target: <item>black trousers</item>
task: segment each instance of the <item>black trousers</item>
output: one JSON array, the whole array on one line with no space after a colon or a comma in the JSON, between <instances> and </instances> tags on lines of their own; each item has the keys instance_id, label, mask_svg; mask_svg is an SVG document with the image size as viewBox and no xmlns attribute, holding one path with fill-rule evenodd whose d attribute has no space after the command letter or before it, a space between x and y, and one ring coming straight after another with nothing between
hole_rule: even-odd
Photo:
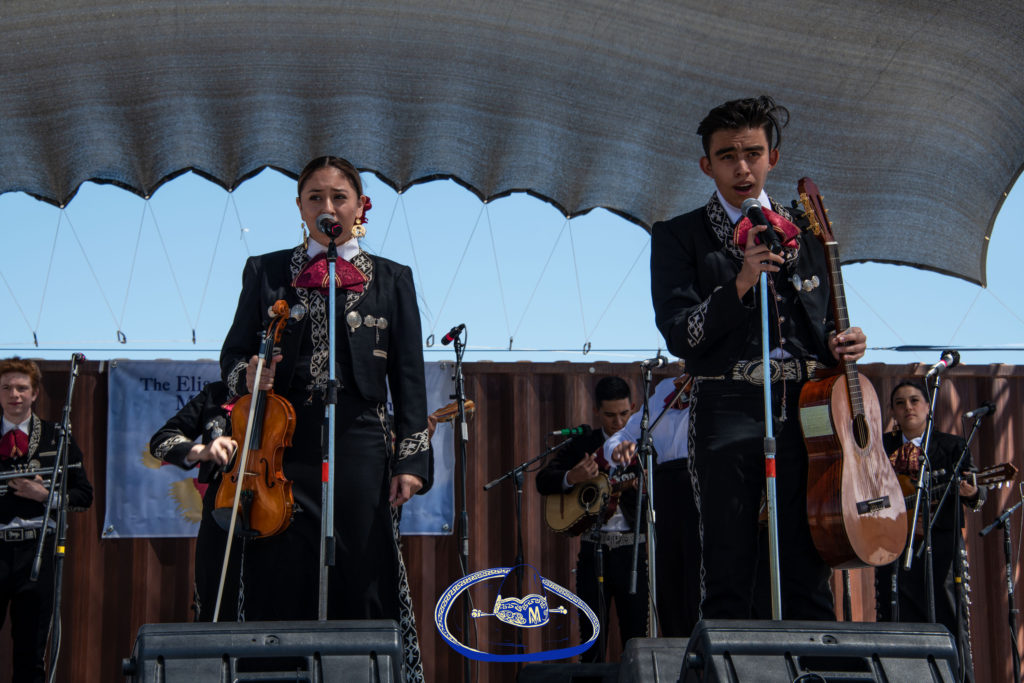
<instances>
[{"instance_id":1,"label":"black trousers","mask_svg":"<svg viewBox=\"0 0 1024 683\"><path fill-rule=\"evenodd\" d=\"M766 535L759 532L758 517L765 484L763 388L743 381L723 380L699 380L691 400L690 459L702 529L703 589L702 618L745 619L765 616L757 612L757 603L771 597L757 594L758 569L767 575L768 551ZM834 620L833 599L829 582L831 570L818 555L811 538L806 511L807 455L798 419L800 383L772 383L774 434L777 441L776 470L782 614L783 619Z\"/></svg>"},{"instance_id":2,"label":"black trousers","mask_svg":"<svg viewBox=\"0 0 1024 683\"><path fill-rule=\"evenodd\" d=\"M10 542L0 541L0 627L10 613L13 648L13 683L42 683L45 679L45 657L53 600L53 541L48 539L38 580L34 582L29 579L37 545L37 540Z\"/></svg>"},{"instance_id":3,"label":"black trousers","mask_svg":"<svg viewBox=\"0 0 1024 683\"><path fill-rule=\"evenodd\" d=\"M659 637L688 638L699 618L700 596L700 550L699 515L693 494L687 459L678 459L658 465L655 469L654 483L656 518L656 602L659 621Z\"/></svg>"},{"instance_id":4,"label":"black trousers","mask_svg":"<svg viewBox=\"0 0 1024 683\"><path fill-rule=\"evenodd\" d=\"M338 406L334 489L336 558L328 573L328 618L333 619L400 619L398 557L388 498L391 474L389 437L374 406L349 400L344 395ZM301 508L286 531L275 536L247 542L243 562L243 607L246 620L316 620L318 611L321 522L320 444L323 406L302 406L293 401L298 418L292 447L284 453L284 475L293 482L294 501Z\"/></svg>"},{"instance_id":5,"label":"black trousers","mask_svg":"<svg viewBox=\"0 0 1024 683\"><path fill-rule=\"evenodd\" d=\"M602 545L603 585L604 598L603 605L599 599L598 570L596 552L598 544L590 541L582 541L577 561L576 586L577 595L605 621L613 601L617 614L622 647L630 638L647 637L648 586L647 579L646 544L640 543L636 594L630 596L629 589L633 552L632 544L612 549ZM605 662L605 653L600 647L600 641L583 653L581 658L583 662ZM581 642L588 640L593 633L589 620L580 619Z\"/></svg>"}]
</instances>

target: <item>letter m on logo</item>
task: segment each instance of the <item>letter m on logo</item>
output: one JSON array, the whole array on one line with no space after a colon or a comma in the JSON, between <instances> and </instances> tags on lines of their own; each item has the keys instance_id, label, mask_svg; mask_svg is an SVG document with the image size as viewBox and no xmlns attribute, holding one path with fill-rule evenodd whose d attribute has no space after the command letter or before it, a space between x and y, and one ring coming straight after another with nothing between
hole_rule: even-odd
<instances>
[{"instance_id":1,"label":"letter m on logo","mask_svg":"<svg viewBox=\"0 0 1024 683\"><path fill-rule=\"evenodd\" d=\"M527 624L537 624L541 622L541 619L539 606L530 606L528 609L528 617Z\"/></svg>"}]
</instances>

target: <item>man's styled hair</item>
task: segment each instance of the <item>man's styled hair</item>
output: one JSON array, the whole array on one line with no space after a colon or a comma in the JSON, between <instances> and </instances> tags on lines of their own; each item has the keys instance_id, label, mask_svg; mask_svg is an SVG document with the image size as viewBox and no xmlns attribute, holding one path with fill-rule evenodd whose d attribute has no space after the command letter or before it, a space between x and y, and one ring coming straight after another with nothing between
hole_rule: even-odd
<instances>
[{"instance_id":1,"label":"man's styled hair","mask_svg":"<svg viewBox=\"0 0 1024 683\"><path fill-rule=\"evenodd\" d=\"M33 361L16 357L0 360L0 377L8 373L21 373L29 376L31 386L34 391L39 389L41 378L41 372L37 364Z\"/></svg>"},{"instance_id":2,"label":"man's styled hair","mask_svg":"<svg viewBox=\"0 0 1024 683\"><path fill-rule=\"evenodd\" d=\"M719 130L738 130L748 128L764 128L770 149L777 149L781 143L781 129L787 125L789 118L789 110L777 104L770 96L763 95L755 98L748 98L729 101L712 109L700 123L696 133L701 136L705 156L710 156L710 137Z\"/></svg>"},{"instance_id":3,"label":"man's styled hair","mask_svg":"<svg viewBox=\"0 0 1024 683\"><path fill-rule=\"evenodd\" d=\"M615 376L608 376L599 380L595 388L595 400L598 407L605 401L610 401L622 399L629 399L631 396L630 386L622 379Z\"/></svg>"}]
</instances>

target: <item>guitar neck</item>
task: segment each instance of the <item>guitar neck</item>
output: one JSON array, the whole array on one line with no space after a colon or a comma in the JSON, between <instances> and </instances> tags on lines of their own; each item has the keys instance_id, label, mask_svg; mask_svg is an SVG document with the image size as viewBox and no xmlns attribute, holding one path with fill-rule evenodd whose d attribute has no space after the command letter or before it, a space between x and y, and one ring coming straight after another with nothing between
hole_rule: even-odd
<instances>
[{"instance_id":1,"label":"guitar neck","mask_svg":"<svg viewBox=\"0 0 1024 683\"><path fill-rule=\"evenodd\" d=\"M834 317L837 331L844 331L850 327L849 318L839 256L838 245L835 241L826 243L826 253L830 274ZM847 382L848 393L852 412L854 416L864 414L864 404L856 364L849 361L842 361L843 369Z\"/></svg>"}]
</instances>

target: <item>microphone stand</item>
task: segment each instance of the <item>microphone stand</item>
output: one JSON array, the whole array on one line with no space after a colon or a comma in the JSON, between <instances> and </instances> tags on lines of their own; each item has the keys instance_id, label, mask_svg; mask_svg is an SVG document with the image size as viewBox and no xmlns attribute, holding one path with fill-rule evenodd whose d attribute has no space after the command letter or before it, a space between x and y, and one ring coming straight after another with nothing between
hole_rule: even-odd
<instances>
[{"instance_id":1,"label":"microphone stand","mask_svg":"<svg viewBox=\"0 0 1024 683\"><path fill-rule=\"evenodd\" d=\"M946 484L941 498L930 521L930 528L934 526L953 486L957 487L956 499L953 505L953 525L951 538L954 550L953 557L955 582L954 580L955 596L954 621L957 626L954 637L958 645L958 651L960 671L964 671L968 661L966 653L970 647L970 643L962 641L960 627L963 609L964 589L964 562L963 557L967 551L962 542L961 529L962 508L959 498L959 473L969 451L969 445L980 425L981 417L977 417L964 448L950 474L949 480Z\"/></svg>"},{"instance_id":2,"label":"microphone stand","mask_svg":"<svg viewBox=\"0 0 1024 683\"><path fill-rule=\"evenodd\" d=\"M335 242L336 235L327 234L331 238L328 244L326 258L328 265L328 311L329 378L325 396L325 417L324 428L327 432L322 437L322 490L318 621L327 621L328 589L328 569L335 564L336 545L334 531L334 491L335 469L336 405L338 400L339 386L336 374L336 274L337 246Z\"/></svg>"},{"instance_id":3,"label":"microphone stand","mask_svg":"<svg viewBox=\"0 0 1024 683\"><path fill-rule=\"evenodd\" d=\"M49 525L51 511L57 511L55 549L53 555L53 602L50 621L52 632L49 667L49 681L55 681L57 663L59 658L62 635L60 614L62 601L63 571L67 540L67 476L69 441L71 432L70 415L74 386L79 372L78 363L85 357L75 352L71 358L67 396L62 412L61 422L57 428L58 441L51 483L30 575L30 581L37 582L41 571L43 556Z\"/></svg>"},{"instance_id":4,"label":"microphone stand","mask_svg":"<svg viewBox=\"0 0 1024 683\"><path fill-rule=\"evenodd\" d=\"M525 561L523 547L521 500L523 491L522 486L525 471L533 464L559 450L571 442L574 437L569 437L535 457L513 468L483 486L483 491L488 491L506 479L513 478L515 485L516 545L516 554L512 564L516 572L516 596L522 598L523 591L522 574ZM462 485L463 515L465 515L465 476L463 471ZM522 646L522 629L516 629L516 642L517 646ZM464 631L468 636L468 599L465 603L466 610L464 617L467 621L464 625ZM465 674L468 682L469 669L469 659L465 658ZM468 538L464 537L466 545L468 556ZM460 390L458 381L456 381L457 394ZM466 462L463 457L463 467Z\"/></svg>"},{"instance_id":5,"label":"microphone stand","mask_svg":"<svg viewBox=\"0 0 1024 683\"><path fill-rule=\"evenodd\" d=\"M468 576L469 556L469 542L467 496L467 461L468 425L465 410L466 399L463 369L463 357L465 346L462 340L463 329L458 332L453 340L456 360L453 378L455 386L455 393L449 396L457 401L458 443L460 480L459 557L463 577ZM467 638L469 634L470 614L470 605L468 599L463 602L462 626ZM470 660L464 657L463 674L465 683L469 683L471 677ZM519 516L519 511L521 488L521 481L517 481L517 519ZM520 546L522 544L521 533L517 525ZM521 570L518 578L521 584Z\"/></svg>"},{"instance_id":6,"label":"microphone stand","mask_svg":"<svg viewBox=\"0 0 1024 683\"><path fill-rule=\"evenodd\" d=\"M1017 644L1017 618L1018 610L1015 604L1015 594L1012 561L1012 544L1010 534L1010 517L1024 502L1024 497L1006 510L993 522L979 532L979 536L984 537L997 527L1001 527L1003 532L1005 573L1008 601L1008 620L1014 679L1014 683L1019 683L1021 679L1021 656Z\"/></svg>"},{"instance_id":7,"label":"microphone stand","mask_svg":"<svg viewBox=\"0 0 1024 683\"><path fill-rule=\"evenodd\" d=\"M761 325L761 333L764 416L764 439L763 446L765 462L766 486L766 499L768 510L769 552L772 616L773 620L782 620L781 587L779 549L776 468L776 441L773 431L771 372L769 353L769 321L767 272L761 271L759 278ZM772 227L765 232L772 232Z\"/></svg>"},{"instance_id":8,"label":"microphone stand","mask_svg":"<svg viewBox=\"0 0 1024 683\"><path fill-rule=\"evenodd\" d=\"M925 498L924 513L924 539L918 552L924 552L927 607L928 623L936 623L933 569L932 521L930 509L930 491L932 471L932 464L928 454L934 421L934 413L942 377L936 374L934 388L930 396L930 406L921 443L923 458L916 487L914 509L904 563L904 570L911 570L914 552L913 542L918 522L918 516L921 511L922 498Z\"/></svg>"},{"instance_id":9,"label":"microphone stand","mask_svg":"<svg viewBox=\"0 0 1024 683\"><path fill-rule=\"evenodd\" d=\"M634 531L634 537L629 589L629 594L635 595L637 590L641 511L646 500L647 520L646 518L648 577L648 637L657 637L656 608L655 604L656 586L655 557L655 524L653 477L653 451L651 433L653 426L649 426L649 389L652 378L652 367L643 364L641 371L644 398L638 452L638 458L642 464L642 475L639 481L640 486L637 497L635 513L636 527Z\"/></svg>"}]
</instances>

